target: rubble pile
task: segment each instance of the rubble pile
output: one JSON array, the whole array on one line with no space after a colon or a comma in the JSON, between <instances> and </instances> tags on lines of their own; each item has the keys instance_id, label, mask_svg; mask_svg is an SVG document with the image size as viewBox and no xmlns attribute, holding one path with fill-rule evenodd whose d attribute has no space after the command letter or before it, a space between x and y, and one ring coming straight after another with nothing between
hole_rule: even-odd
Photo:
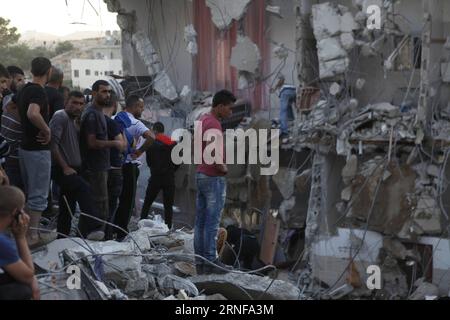
<instances>
[{"instance_id":1,"label":"rubble pile","mask_svg":"<svg viewBox=\"0 0 450 320\"><path fill-rule=\"evenodd\" d=\"M37 265L48 274L48 282L56 284L66 281L67 277L59 277L59 271L73 265L77 266L85 273L90 285L94 288L100 299L123 300L135 299L152 300L176 299L185 300L223 300L228 298L237 297L242 293L242 289L235 289L239 287L253 295L263 295L272 299L295 299L298 295L297 289L291 284L278 280L271 279L243 273L237 273L221 275L197 276L194 264L193 232L181 230L170 232L159 215L153 220L141 220L136 231L131 232L123 242L110 241L104 242L93 242L76 238L57 240L33 255ZM80 293L78 298L85 299L88 295ZM52 299L52 293L46 297ZM210 289L204 291L205 286ZM202 290L207 294L201 294ZM240 296L244 299L249 298Z\"/></svg>"}]
</instances>

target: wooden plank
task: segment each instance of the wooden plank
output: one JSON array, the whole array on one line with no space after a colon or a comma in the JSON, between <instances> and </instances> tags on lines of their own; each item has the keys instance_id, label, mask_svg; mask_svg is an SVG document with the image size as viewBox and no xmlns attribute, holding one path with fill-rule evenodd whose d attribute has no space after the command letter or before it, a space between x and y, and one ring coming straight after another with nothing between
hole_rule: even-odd
<instances>
[{"instance_id":1,"label":"wooden plank","mask_svg":"<svg viewBox=\"0 0 450 320\"><path fill-rule=\"evenodd\" d=\"M278 211L274 211L271 210L266 218L265 225L262 242L260 254L260 260L267 265L271 265L273 264L276 252L279 234L280 228L280 221L273 216L274 212L278 215Z\"/></svg>"}]
</instances>

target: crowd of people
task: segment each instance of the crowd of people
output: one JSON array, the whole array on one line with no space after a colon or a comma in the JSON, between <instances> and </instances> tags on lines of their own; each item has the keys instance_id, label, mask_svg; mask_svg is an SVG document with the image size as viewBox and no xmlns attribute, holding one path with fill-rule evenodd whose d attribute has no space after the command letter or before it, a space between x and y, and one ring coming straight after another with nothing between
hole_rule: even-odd
<instances>
[{"instance_id":1,"label":"crowd of people","mask_svg":"<svg viewBox=\"0 0 450 320\"><path fill-rule=\"evenodd\" d=\"M92 86L92 100L88 104L83 93L63 87L64 73L47 59L40 57L31 62L32 81L26 82L24 71L15 66L5 67L0 64L1 133L0 138L0 299L4 299L5 286L11 277L28 288L24 291L20 287L14 297L28 295L36 299L39 295L30 251L55 239L53 234L40 229L41 216L52 207L51 195L58 194L57 238L71 237L72 221L78 206L80 213L75 236L93 241L122 240L128 235L128 227L133 211L141 161L145 153L151 174L141 215L142 220L147 218L153 203L162 190L164 200L165 222L169 229L173 228L173 208L175 192L175 172L177 168L171 160L171 152L177 143L164 134L165 129L162 123L155 123L150 130L140 119L144 109L144 99L135 95L127 96L123 109L110 84L104 80L96 81ZM204 164L198 166L197 183L198 190L195 235L195 249L198 273L212 272L215 265L221 271L229 268L218 261L216 243L221 214L225 203L227 168L225 164ZM202 117L203 133L212 128L222 131L220 120L230 116L232 106L237 99L229 91L220 91L214 98L212 112Z\"/></svg>"}]
</instances>

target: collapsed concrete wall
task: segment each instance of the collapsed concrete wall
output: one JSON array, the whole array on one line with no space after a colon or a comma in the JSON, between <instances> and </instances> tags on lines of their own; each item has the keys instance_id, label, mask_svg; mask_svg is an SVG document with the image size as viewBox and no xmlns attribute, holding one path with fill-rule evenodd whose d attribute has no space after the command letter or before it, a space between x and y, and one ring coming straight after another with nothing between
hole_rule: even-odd
<instances>
[{"instance_id":1,"label":"collapsed concrete wall","mask_svg":"<svg viewBox=\"0 0 450 320\"><path fill-rule=\"evenodd\" d=\"M449 8L441 1L426 2L368 1L341 1L312 4L311 23L315 37L320 70L316 70L321 96L300 118L295 127L299 134L292 147L296 149L308 148L316 152L312 174L313 178L306 230L306 248L313 277L327 284L326 294L372 294L360 289L365 285L367 265L373 264L381 266L383 289L377 292L377 297L388 299L415 297L411 293L415 286L420 296L421 284L413 282L420 276L440 290L439 295L448 295L448 284L443 284L436 278L450 261L446 253L437 253L438 242L447 243L449 222L446 203L442 192L447 186L446 178L448 159L447 139L445 131L449 121L445 114L434 111L447 106L448 94L444 72L439 71L447 37L442 28L447 25L442 13ZM365 10L369 4L379 4L384 21L381 30L367 30ZM337 159L343 160L337 175L326 175L331 163L336 169ZM434 259L444 258L444 266L434 267ZM423 16L420 9L423 5L430 14ZM402 83L400 76L408 81ZM336 247L347 248L345 252ZM421 28L425 24L433 27ZM424 239L441 239L436 241Z\"/></svg>"}]
</instances>

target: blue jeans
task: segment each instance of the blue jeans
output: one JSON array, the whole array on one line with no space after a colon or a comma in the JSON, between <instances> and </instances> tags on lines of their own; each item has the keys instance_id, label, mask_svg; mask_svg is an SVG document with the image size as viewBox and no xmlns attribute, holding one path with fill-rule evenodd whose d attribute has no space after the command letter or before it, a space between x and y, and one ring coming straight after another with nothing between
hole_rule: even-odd
<instances>
[{"instance_id":1,"label":"blue jeans","mask_svg":"<svg viewBox=\"0 0 450 320\"><path fill-rule=\"evenodd\" d=\"M200 173L197 173L196 182L197 180L197 202L196 217L194 237L194 244L195 254L199 255L210 261L216 261L218 257L217 252L217 236L221 218L222 211L225 205L226 191L226 177L210 177ZM198 258L196 263L200 264L205 262Z\"/></svg>"},{"instance_id":2,"label":"blue jeans","mask_svg":"<svg viewBox=\"0 0 450 320\"><path fill-rule=\"evenodd\" d=\"M51 173L51 152L46 150L44 151L27 151L19 148L20 164L20 168L27 196L27 206L31 211L42 212L47 208Z\"/></svg>"},{"instance_id":3,"label":"blue jeans","mask_svg":"<svg viewBox=\"0 0 450 320\"><path fill-rule=\"evenodd\" d=\"M296 101L296 89L290 88L286 88L281 91L280 96L280 109L281 135L285 135L289 134L288 121L290 120L294 120L294 116L292 108L292 104Z\"/></svg>"}]
</instances>

